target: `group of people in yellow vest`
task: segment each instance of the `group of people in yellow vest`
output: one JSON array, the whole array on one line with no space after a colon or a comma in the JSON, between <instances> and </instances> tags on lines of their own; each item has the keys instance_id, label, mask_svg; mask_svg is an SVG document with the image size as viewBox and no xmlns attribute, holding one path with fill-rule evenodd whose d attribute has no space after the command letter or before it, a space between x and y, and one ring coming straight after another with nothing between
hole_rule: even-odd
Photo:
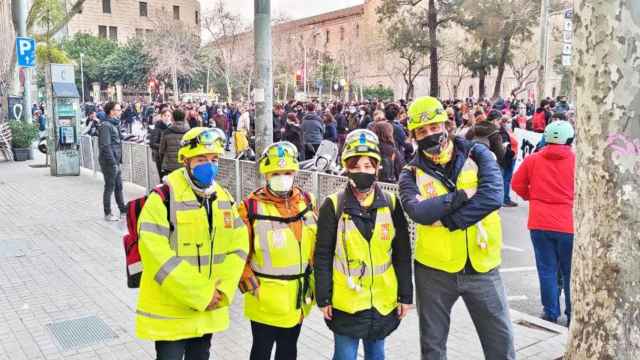
<instances>
[{"instance_id":1,"label":"group of people in yellow vest","mask_svg":"<svg viewBox=\"0 0 640 360\"><path fill-rule=\"evenodd\" d=\"M150 194L138 220L139 246L143 267L136 317L136 336L154 341L158 360L209 359L212 333L222 332L229 327L229 310L238 287L244 296L244 315L250 320L253 339L250 359L270 360L275 343L275 359L297 359L297 342L303 321L316 303L335 338L333 359L356 359L359 344L362 340L366 359L384 359L384 339L400 325L414 299L414 273L422 359L445 359L451 308L460 296L465 301L477 330L487 359L515 359L513 336L504 289L498 270L501 260L501 226L498 212L503 196L502 175L488 147L448 136L445 127L447 116L440 102L431 96L417 99L409 107L409 129L420 150L401 173L399 196L382 190L375 182L381 159L377 135L367 130L355 130L348 135L340 158L349 180L347 186L325 199L319 209L313 196L294 185L294 176L299 169L297 148L289 142L278 142L268 147L257 161L266 183L238 204L216 180L219 158L224 152L225 134L217 129L195 128L184 134L178 156L184 166L163 179L171 191L167 202L155 193ZM416 224L414 264L405 212Z\"/></svg>"}]
</instances>

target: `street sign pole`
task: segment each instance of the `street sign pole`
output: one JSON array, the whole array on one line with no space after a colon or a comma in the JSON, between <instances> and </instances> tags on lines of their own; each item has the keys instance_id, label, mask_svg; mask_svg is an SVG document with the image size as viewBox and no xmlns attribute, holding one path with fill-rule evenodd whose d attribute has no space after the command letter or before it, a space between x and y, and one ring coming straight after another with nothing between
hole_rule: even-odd
<instances>
[{"instance_id":1,"label":"street sign pole","mask_svg":"<svg viewBox=\"0 0 640 360\"><path fill-rule=\"evenodd\" d=\"M29 123L32 123L31 104L31 70L27 67L23 67L25 76L24 87L23 99L24 113L24 120ZM27 24L28 7L27 0L17 0L19 4L17 8L18 10L18 27L17 36L22 37L27 37ZM32 50L35 56L35 49ZM24 47L23 50L27 50ZM16 49L19 51L21 49Z\"/></svg>"},{"instance_id":2,"label":"street sign pole","mask_svg":"<svg viewBox=\"0 0 640 360\"><path fill-rule=\"evenodd\" d=\"M256 133L256 153L261 154L264 149L272 143L273 137L273 112L272 114L273 102L272 56L271 33L271 0L254 0L254 21L255 53L255 62L257 74L256 86L254 90L254 98L256 109L255 123Z\"/></svg>"}]
</instances>

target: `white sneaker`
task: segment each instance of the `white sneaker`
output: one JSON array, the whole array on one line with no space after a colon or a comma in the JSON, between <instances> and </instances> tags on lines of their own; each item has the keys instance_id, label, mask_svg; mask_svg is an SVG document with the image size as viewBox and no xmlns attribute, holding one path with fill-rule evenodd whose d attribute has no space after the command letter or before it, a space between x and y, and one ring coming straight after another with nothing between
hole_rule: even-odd
<instances>
[{"instance_id":1,"label":"white sneaker","mask_svg":"<svg viewBox=\"0 0 640 360\"><path fill-rule=\"evenodd\" d=\"M109 215L105 215L104 219L107 221L112 222L120 221L120 217L116 216L112 214L107 214Z\"/></svg>"}]
</instances>

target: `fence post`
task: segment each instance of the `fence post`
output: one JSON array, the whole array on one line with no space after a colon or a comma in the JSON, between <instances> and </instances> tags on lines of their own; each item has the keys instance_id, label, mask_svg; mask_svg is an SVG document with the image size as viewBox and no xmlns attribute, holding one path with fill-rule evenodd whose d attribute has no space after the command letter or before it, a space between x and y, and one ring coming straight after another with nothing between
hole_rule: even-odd
<instances>
[{"instance_id":1,"label":"fence post","mask_svg":"<svg viewBox=\"0 0 640 360\"><path fill-rule=\"evenodd\" d=\"M94 148L94 138L92 135L89 140L90 148L90 152L91 162L93 173L94 178L97 177L96 161L93 148Z\"/></svg>"},{"instance_id":2,"label":"fence post","mask_svg":"<svg viewBox=\"0 0 640 360\"><path fill-rule=\"evenodd\" d=\"M240 160L238 159L234 159L235 169L235 180L236 178L235 185L235 197L236 203L238 203L242 201L241 194L241 188L240 167Z\"/></svg>"},{"instance_id":3,"label":"fence post","mask_svg":"<svg viewBox=\"0 0 640 360\"><path fill-rule=\"evenodd\" d=\"M146 184L146 191L150 193L150 187L151 179L150 181L149 161L149 156L148 152L150 147L146 145L142 145L145 147L145 160L144 158L145 164L145 170L146 174L145 178Z\"/></svg>"},{"instance_id":4,"label":"fence post","mask_svg":"<svg viewBox=\"0 0 640 360\"><path fill-rule=\"evenodd\" d=\"M320 202L319 183L319 174L321 174L317 171L314 171L312 177L312 190L315 197L316 201Z\"/></svg>"}]
</instances>

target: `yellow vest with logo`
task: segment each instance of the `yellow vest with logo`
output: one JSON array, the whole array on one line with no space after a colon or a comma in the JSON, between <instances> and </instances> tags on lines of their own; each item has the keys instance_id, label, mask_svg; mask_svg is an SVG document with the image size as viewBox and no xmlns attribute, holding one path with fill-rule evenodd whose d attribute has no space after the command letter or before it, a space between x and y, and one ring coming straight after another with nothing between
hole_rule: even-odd
<instances>
[{"instance_id":1,"label":"yellow vest with logo","mask_svg":"<svg viewBox=\"0 0 640 360\"><path fill-rule=\"evenodd\" d=\"M502 233L500 216L497 210L488 215L478 223L468 228L451 231L444 226L426 225L417 224L416 231L415 260L428 267L451 273L460 272L464 267L468 256L474 269L481 273L487 272L500 265L501 260ZM423 200L447 194L449 190L441 181L431 176L420 169L416 167L416 182ZM476 189L478 185L478 166L472 159L468 157L457 180L456 186L457 190Z\"/></svg>"},{"instance_id":2,"label":"yellow vest with logo","mask_svg":"<svg viewBox=\"0 0 640 360\"><path fill-rule=\"evenodd\" d=\"M391 207L382 207L377 209L375 225L370 242L364 238L348 214L343 213L338 222L336 243L333 266L333 280L332 307L341 311L352 314L364 310L375 308L381 315L387 315L397 307L397 280L391 257L392 247L392 241L395 236L395 229L392 218L392 212L391 208L396 206L394 195L387 194L386 198L392 201ZM334 205L334 209L338 212L338 193L328 196Z\"/></svg>"},{"instance_id":3,"label":"yellow vest with logo","mask_svg":"<svg viewBox=\"0 0 640 360\"><path fill-rule=\"evenodd\" d=\"M201 206L186 179L186 174L184 168L171 172L166 181L170 188L169 213L160 196L154 193L149 196L138 220L139 246L143 268L136 318L136 335L141 339L170 341L197 337L225 330L229 325L229 306L233 299L248 254L248 231L240 217L229 192L216 183L216 200L212 202L213 224L210 232L205 208ZM206 310L216 288L225 295L216 310ZM168 218L173 226L171 232Z\"/></svg>"},{"instance_id":4,"label":"yellow vest with logo","mask_svg":"<svg viewBox=\"0 0 640 360\"><path fill-rule=\"evenodd\" d=\"M245 315L251 320L273 326L287 328L295 326L301 321L302 317L308 315L313 305L311 291L313 284L309 261L312 259L317 230L316 219L313 211L309 210L303 216L302 237L300 243L287 223L271 220L256 218L253 224L254 244L254 252L251 258L250 264L260 283L257 297L250 293L245 293ZM255 215L283 218L276 206L265 202L257 201ZM300 214L308 207L305 201L300 201L297 205ZM309 272L305 280L305 271Z\"/></svg>"}]
</instances>

